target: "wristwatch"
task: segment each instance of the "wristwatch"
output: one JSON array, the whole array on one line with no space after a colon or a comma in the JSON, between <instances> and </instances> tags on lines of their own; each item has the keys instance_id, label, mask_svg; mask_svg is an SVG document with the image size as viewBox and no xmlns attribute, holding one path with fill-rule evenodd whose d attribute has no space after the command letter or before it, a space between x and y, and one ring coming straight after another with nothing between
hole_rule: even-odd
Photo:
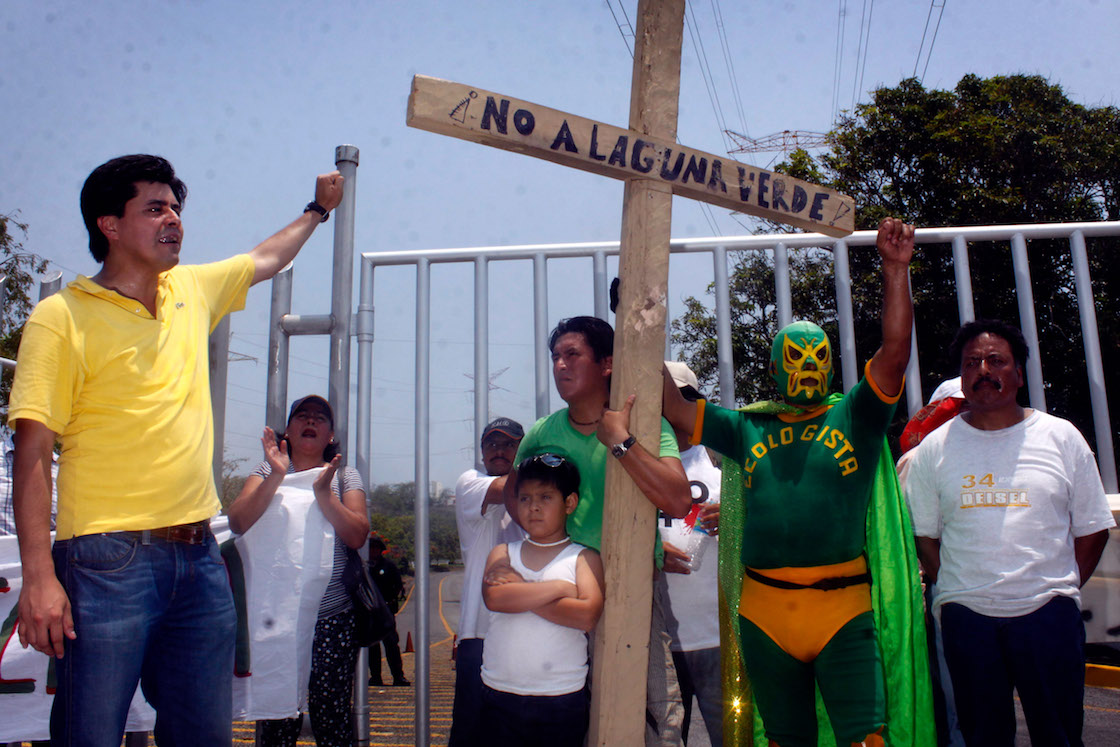
<instances>
[{"instance_id":1,"label":"wristwatch","mask_svg":"<svg viewBox=\"0 0 1120 747\"><path fill-rule=\"evenodd\" d=\"M630 435L626 440L619 444L615 444L610 447L611 454L617 458L621 458L636 444L636 436Z\"/></svg>"},{"instance_id":2,"label":"wristwatch","mask_svg":"<svg viewBox=\"0 0 1120 747\"><path fill-rule=\"evenodd\" d=\"M306 205L303 212L315 212L321 215L321 219L320 222L326 222L329 217L329 212L320 204L313 200Z\"/></svg>"}]
</instances>

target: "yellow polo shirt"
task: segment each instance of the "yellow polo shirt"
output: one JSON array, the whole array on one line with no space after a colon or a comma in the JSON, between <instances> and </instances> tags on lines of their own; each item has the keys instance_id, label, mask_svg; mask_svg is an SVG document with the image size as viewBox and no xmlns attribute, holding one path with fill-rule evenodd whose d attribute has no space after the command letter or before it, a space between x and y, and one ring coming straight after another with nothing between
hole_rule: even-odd
<instances>
[{"instance_id":1,"label":"yellow polo shirt","mask_svg":"<svg viewBox=\"0 0 1120 747\"><path fill-rule=\"evenodd\" d=\"M240 255L214 264L178 266L160 276L155 319L141 304L82 277L37 305L24 328L10 401L9 420L36 420L59 434L62 448L59 460L57 539L102 532L145 529L203 520L217 513L220 507L212 476L213 428L209 382L208 335L226 313L242 309L255 267L249 255Z\"/></svg>"}]
</instances>

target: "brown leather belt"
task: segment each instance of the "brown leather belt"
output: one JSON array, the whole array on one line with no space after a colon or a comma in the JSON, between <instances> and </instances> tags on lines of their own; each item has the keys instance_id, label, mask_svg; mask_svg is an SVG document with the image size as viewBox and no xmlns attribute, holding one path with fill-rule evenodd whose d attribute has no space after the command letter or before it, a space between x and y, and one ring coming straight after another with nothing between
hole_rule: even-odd
<instances>
[{"instance_id":1,"label":"brown leather belt","mask_svg":"<svg viewBox=\"0 0 1120 747\"><path fill-rule=\"evenodd\" d=\"M194 545L203 544L210 535L210 528L208 520L198 522L131 532L131 534L140 536L142 542L147 543L153 536L168 541Z\"/></svg>"}]
</instances>

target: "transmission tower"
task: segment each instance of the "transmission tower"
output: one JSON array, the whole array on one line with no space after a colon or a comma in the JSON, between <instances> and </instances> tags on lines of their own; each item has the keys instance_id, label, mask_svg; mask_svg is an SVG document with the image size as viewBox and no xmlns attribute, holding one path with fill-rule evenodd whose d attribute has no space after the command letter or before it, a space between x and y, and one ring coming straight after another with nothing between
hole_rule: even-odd
<instances>
[{"instance_id":1,"label":"transmission tower","mask_svg":"<svg viewBox=\"0 0 1120 747\"><path fill-rule=\"evenodd\" d=\"M787 154L793 150L800 148L806 149L823 146L827 143L827 135L823 133L799 130L787 130L759 138L751 138L731 130L724 131L738 146L728 152L732 154L741 153L780 152Z\"/></svg>"}]
</instances>

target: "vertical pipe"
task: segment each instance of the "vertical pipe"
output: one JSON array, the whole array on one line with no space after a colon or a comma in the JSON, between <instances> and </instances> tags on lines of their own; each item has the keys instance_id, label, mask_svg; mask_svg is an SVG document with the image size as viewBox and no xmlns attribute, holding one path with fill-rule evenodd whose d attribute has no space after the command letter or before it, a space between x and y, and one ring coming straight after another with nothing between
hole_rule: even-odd
<instances>
[{"instance_id":1,"label":"vertical pipe","mask_svg":"<svg viewBox=\"0 0 1120 747\"><path fill-rule=\"evenodd\" d=\"M360 265L359 303L355 321L355 329L357 341L357 384L355 465L367 489L367 496L372 489L370 462L372 454L372 358L374 337L373 266L369 261L362 259ZM368 745L371 741L369 732L370 716L369 695L367 681L369 648L361 648L356 661L353 694L353 712L357 745ZM368 543L359 553L368 561Z\"/></svg>"},{"instance_id":2,"label":"vertical pipe","mask_svg":"<svg viewBox=\"0 0 1120 747\"><path fill-rule=\"evenodd\" d=\"M1117 473L1099 337L1085 238L1081 231L1074 231L1070 239L1074 274L1089 383L1089 389L1097 446L1098 464L1106 492L1111 493L1119 492Z\"/></svg>"},{"instance_id":3,"label":"vertical pipe","mask_svg":"<svg viewBox=\"0 0 1120 747\"><path fill-rule=\"evenodd\" d=\"M230 318L228 314L221 319L209 338L209 362L210 390L213 424L213 457L212 468L215 485L220 498L222 498L224 454L224 435L228 373L230 330Z\"/></svg>"},{"instance_id":4,"label":"vertical pipe","mask_svg":"<svg viewBox=\"0 0 1120 747\"><path fill-rule=\"evenodd\" d=\"M475 461L477 469L485 473L481 448L482 433L490 419L489 414L489 353L488 330L488 263L485 257L477 256L474 263L475 294L474 327L475 348L474 367L474 402L475 406L474 429L474 448L476 457Z\"/></svg>"},{"instance_id":5,"label":"vertical pipe","mask_svg":"<svg viewBox=\"0 0 1120 747\"><path fill-rule=\"evenodd\" d=\"M275 276L272 281L269 320L269 334L268 365L266 385L266 424L281 433L285 424L284 414L287 397L288 378L289 342L288 336L282 325L282 318L291 311L293 269L290 264Z\"/></svg>"},{"instance_id":6,"label":"vertical pipe","mask_svg":"<svg viewBox=\"0 0 1120 747\"><path fill-rule=\"evenodd\" d=\"M328 399L336 414L335 437L342 449L344 463L352 464L349 421L350 417L350 365L354 255L354 239L356 192L356 175L359 157L359 149L351 145L340 145L335 148L335 164L345 180L343 197L335 212L331 313L333 321L330 340Z\"/></svg>"},{"instance_id":7,"label":"vertical pipe","mask_svg":"<svg viewBox=\"0 0 1120 747\"><path fill-rule=\"evenodd\" d=\"M952 244L953 260L958 306L959 321L962 325L975 319L967 243L963 235L955 235Z\"/></svg>"},{"instance_id":8,"label":"vertical pipe","mask_svg":"<svg viewBox=\"0 0 1120 747\"><path fill-rule=\"evenodd\" d=\"M549 331L547 314L548 310L548 296L546 256L542 253L534 255L533 264L535 355L535 388L536 418L541 418L549 413L549 392L550 356L547 345Z\"/></svg>"},{"instance_id":9,"label":"vertical pipe","mask_svg":"<svg viewBox=\"0 0 1120 747\"><path fill-rule=\"evenodd\" d=\"M430 747L430 615L429 488L429 399L430 375L430 263L425 257L417 261L416 360L415 401L415 529L416 625L418 642L415 653L415 743L418 747Z\"/></svg>"},{"instance_id":10,"label":"vertical pipe","mask_svg":"<svg viewBox=\"0 0 1120 747\"><path fill-rule=\"evenodd\" d=\"M737 405L735 386L732 340L730 302L729 297L730 287L727 251L725 247L719 246L713 250L713 268L715 288L715 302L717 322L717 359L720 402L725 408L732 408Z\"/></svg>"},{"instance_id":11,"label":"vertical pipe","mask_svg":"<svg viewBox=\"0 0 1120 747\"><path fill-rule=\"evenodd\" d=\"M605 252L597 251L592 256L593 264L594 312L596 317L609 322L609 285L607 277L607 266Z\"/></svg>"},{"instance_id":12,"label":"vertical pipe","mask_svg":"<svg viewBox=\"0 0 1120 747\"><path fill-rule=\"evenodd\" d=\"M859 377L855 345L854 318L852 302L848 247L846 241L838 240L833 244L834 274L837 311L840 336L840 347L842 367L842 384L845 392L850 391L858 381Z\"/></svg>"},{"instance_id":13,"label":"vertical pipe","mask_svg":"<svg viewBox=\"0 0 1120 747\"><path fill-rule=\"evenodd\" d=\"M358 368L356 418L357 422L356 443L356 466L368 490L372 485L370 466L372 458L372 396L373 350L375 338L374 269L372 262L362 258L360 268L359 303L356 316L356 329Z\"/></svg>"},{"instance_id":14,"label":"vertical pipe","mask_svg":"<svg viewBox=\"0 0 1120 747\"><path fill-rule=\"evenodd\" d=\"M1017 233L1012 236L1011 243L1014 272L1021 328L1031 353L1027 361L1028 389L1031 407L1046 412L1046 406L1041 365L1041 353L1038 336L1029 266L1029 259L1025 239L1021 233Z\"/></svg>"},{"instance_id":15,"label":"vertical pipe","mask_svg":"<svg viewBox=\"0 0 1120 747\"><path fill-rule=\"evenodd\" d=\"M784 243L780 242L774 247L774 265L776 300L778 323L778 329L783 328L793 322L789 269L788 249Z\"/></svg>"},{"instance_id":16,"label":"vertical pipe","mask_svg":"<svg viewBox=\"0 0 1120 747\"><path fill-rule=\"evenodd\" d=\"M40 282L40 289L39 300L41 301L59 291L61 287L62 271L57 271L50 275L43 277Z\"/></svg>"}]
</instances>

